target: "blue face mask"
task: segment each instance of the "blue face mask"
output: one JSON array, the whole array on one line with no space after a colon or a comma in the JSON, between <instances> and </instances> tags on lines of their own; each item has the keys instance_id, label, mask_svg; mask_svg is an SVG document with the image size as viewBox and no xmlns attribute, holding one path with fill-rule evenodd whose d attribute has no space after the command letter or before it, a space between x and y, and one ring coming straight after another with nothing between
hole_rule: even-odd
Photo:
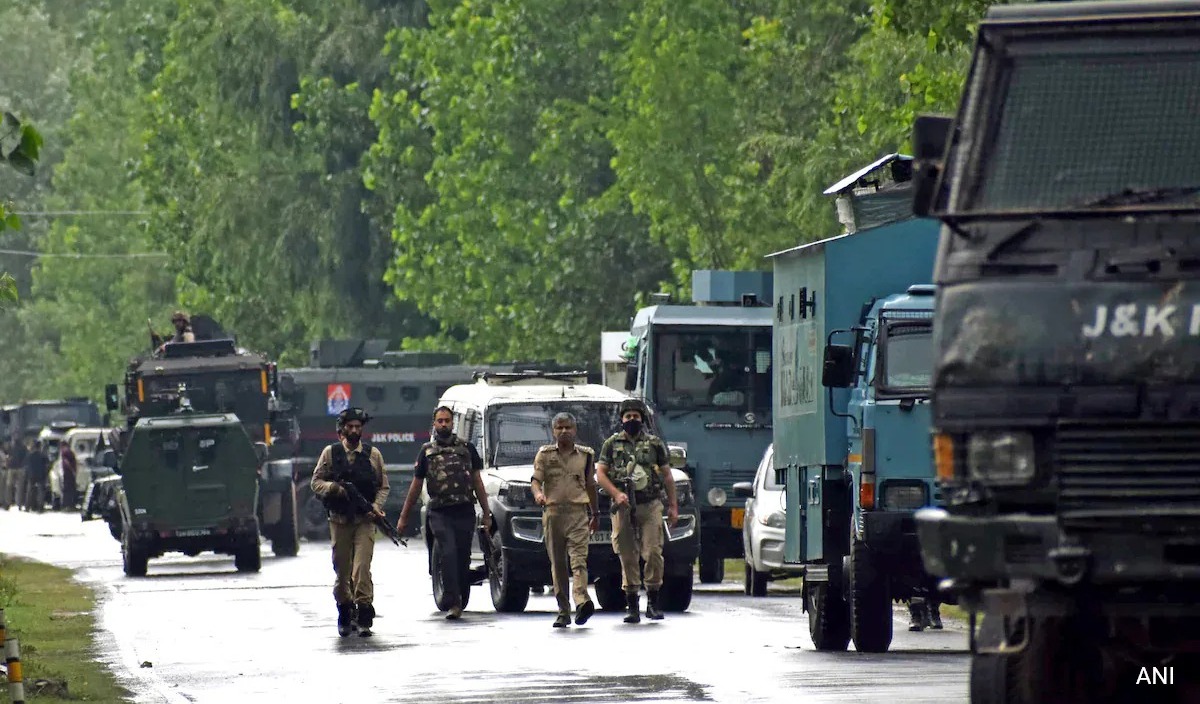
<instances>
[{"instance_id":1,"label":"blue face mask","mask_svg":"<svg viewBox=\"0 0 1200 704\"><path fill-rule=\"evenodd\" d=\"M642 428L642 420L632 419L623 422L622 425L623 430L631 437L639 434Z\"/></svg>"}]
</instances>

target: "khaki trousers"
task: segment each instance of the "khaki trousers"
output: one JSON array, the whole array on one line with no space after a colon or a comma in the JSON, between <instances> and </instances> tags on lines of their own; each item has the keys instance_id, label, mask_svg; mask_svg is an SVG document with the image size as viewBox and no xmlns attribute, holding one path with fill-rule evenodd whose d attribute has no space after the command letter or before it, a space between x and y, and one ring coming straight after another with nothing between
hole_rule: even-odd
<instances>
[{"instance_id":1,"label":"khaki trousers","mask_svg":"<svg viewBox=\"0 0 1200 704\"><path fill-rule=\"evenodd\" d=\"M370 604L373 600L373 587L371 568L375 538L375 524L368 520L361 520L356 522L344 523L330 521L333 563L336 579L333 594L337 605L354 604Z\"/></svg>"},{"instance_id":2,"label":"khaki trousers","mask_svg":"<svg viewBox=\"0 0 1200 704\"><path fill-rule=\"evenodd\" d=\"M641 534L641 546L635 545L633 534L629 524L629 512L627 508L619 509L613 516L613 532L612 545L620 560L622 569L622 586L626 593L637 593L643 582L639 560L645 560L644 583L647 591L657 590L662 586L664 571L663 548L664 529L663 524L663 506L661 500L638 505L636 518Z\"/></svg>"},{"instance_id":3,"label":"khaki trousers","mask_svg":"<svg viewBox=\"0 0 1200 704\"><path fill-rule=\"evenodd\" d=\"M545 543L550 562L555 594L560 613L569 613L568 585L570 585L576 606L590 600L588 593L587 555L590 535L587 504L563 504L546 507L543 516Z\"/></svg>"}]
</instances>

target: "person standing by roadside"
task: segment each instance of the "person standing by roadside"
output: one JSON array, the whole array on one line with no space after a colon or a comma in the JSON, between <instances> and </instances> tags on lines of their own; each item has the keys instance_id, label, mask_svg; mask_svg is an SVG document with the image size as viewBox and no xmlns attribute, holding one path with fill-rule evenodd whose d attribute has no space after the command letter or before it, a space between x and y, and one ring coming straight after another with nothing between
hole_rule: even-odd
<instances>
[{"instance_id":1,"label":"person standing by roadside","mask_svg":"<svg viewBox=\"0 0 1200 704\"><path fill-rule=\"evenodd\" d=\"M481 521L485 531L490 531L491 518L481 474L483 462L475 446L454 434L453 411L444 405L435 409L433 439L422 446L415 463L415 472L396 529L403 536L411 513L427 480L429 497L426 524L442 561L435 567L440 570L444 590L453 600L446 616L448 620L460 619L462 614L462 596L470 586L470 559L472 539L476 524L473 506L477 501L482 510Z\"/></svg>"},{"instance_id":2,"label":"person standing by roadside","mask_svg":"<svg viewBox=\"0 0 1200 704\"><path fill-rule=\"evenodd\" d=\"M25 464L28 455L28 451L24 440L18 437L14 437L11 443L8 458L8 465L10 472L10 503L19 510L25 508L27 490Z\"/></svg>"},{"instance_id":3,"label":"person standing by roadside","mask_svg":"<svg viewBox=\"0 0 1200 704\"><path fill-rule=\"evenodd\" d=\"M77 489L77 458L69 443L65 439L61 444L60 456L62 471L62 498L63 508L67 510L75 508L79 500Z\"/></svg>"},{"instance_id":4,"label":"person standing by roadside","mask_svg":"<svg viewBox=\"0 0 1200 704\"><path fill-rule=\"evenodd\" d=\"M49 475L49 459L43 449L41 441L35 440L31 447L25 463L27 488L26 499L26 508L39 513L44 512Z\"/></svg>"},{"instance_id":5,"label":"person standing by roadside","mask_svg":"<svg viewBox=\"0 0 1200 704\"><path fill-rule=\"evenodd\" d=\"M536 503L543 507L543 533L550 562L555 595L558 603L558 614L553 627L566 627L571 623L570 598L573 592L576 608L575 624L584 625L596 609L588 594L587 558L590 534L598 529L598 499L594 475L594 451L588 447L576 444L577 422L574 416L566 412L555 415L551 424L556 443L542 446L535 457L531 489Z\"/></svg>"},{"instance_id":6,"label":"person standing by roadside","mask_svg":"<svg viewBox=\"0 0 1200 704\"><path fill-rule=\"evenodd\" d=\"M340 636L347 637L356 627L360 636L370 636L375 612L373 605L373 582L371 570L375 537L375 518L384 516L382 508L390 491L381 453L377 448L361 441L364 424L370 420L368 414L360 408L348 408L339 414L335 425L340 441L325 448L318 459L310 485L315 495L322 500L327 510L331 536L333 564L336 576L333 593L338 613L337 627ZM347 486L353 486L371 506L370 512L361 510L351 501Z\"/></svg>"}]
</instances>

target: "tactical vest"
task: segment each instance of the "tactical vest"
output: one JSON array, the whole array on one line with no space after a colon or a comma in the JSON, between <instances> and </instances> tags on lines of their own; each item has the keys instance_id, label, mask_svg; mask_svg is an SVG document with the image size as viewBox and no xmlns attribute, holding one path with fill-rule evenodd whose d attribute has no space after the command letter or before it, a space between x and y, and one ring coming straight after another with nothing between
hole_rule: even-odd
<instances>
[{"instance_id":1,"label":"tactical vest","mask_svg":"<svg viewBox=\"0 0 1200 704\"><path fill-rule=\"evenodd\" d=\"M434 509L463 503L470 504L474 501L471 472L471 456L467 443L454 435L449 444L445 445L432 441L424 445L422 450L428 461L426 484L429 497L429 508Z\"/></svg>"},{"instance_id":2,"label":"tactical vest","mask_svg":"<svg viewBox=\"0 0 1200 704\"><path fill-rule=\"evenodd\" d=\"M353 484L368 502L373 504L380 486L370 460L373 448L365 442L360 444L359 449L353 462L349 461L347 451L341 443L331 445L332 472L331 480ZM324 503L327 510L346 516L351 516L360 512L355 510L348 498L344 496L331 497L327 495Z\"/></svg>"},{"instance_id":3,"label":"tactical vest","mask_svg":"<svg viewBox=\"0 0 1200 704\"><path fill-rule=\"evenodd\" d=\"M625 439L622 433L612 435L612 455L613 461L608 473L610 477L621 491L626 491L626 481L631 475L640 480L641 475L645 475L645 485L641 488L635 487L635 498L638 504L664 498L665 486L657 468L657 454L655 444L656 437L647 433L642 433L632 441Z\"/></svg>"}]
</instances>

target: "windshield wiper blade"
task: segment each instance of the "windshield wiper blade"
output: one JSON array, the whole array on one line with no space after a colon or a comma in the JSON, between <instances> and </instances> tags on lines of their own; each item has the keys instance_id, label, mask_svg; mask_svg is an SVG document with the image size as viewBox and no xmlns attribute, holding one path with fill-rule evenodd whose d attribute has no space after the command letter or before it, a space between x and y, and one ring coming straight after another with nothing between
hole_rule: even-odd
<instances>
[{"instance_id":1,"label":"windshield wiper blade","mask_svg":"<svg viewBox=\"0 0 1200 704\"><path fill-rule=\"evenodd\" d=\"M1003 250L1018 244L1041 227L1041 220L1033 220L1012 233L1004 236L993 246L989 249L985 256L986 261L991 261Z\"/></svg>"},{"instance_id":2,"label":"windshield wiper blade","mask_svg":"<svg viewBox=\"0 0 1200 704\"><path fill-rule=\"evenodd\" d=\"M1081 205L1085 207L1092 207L1112 205L1127 205L1152 203L1200 193L1200 185L1187 185L1152 188L1129 188L1085 201Z\"/></svg>"}]
</instances>

